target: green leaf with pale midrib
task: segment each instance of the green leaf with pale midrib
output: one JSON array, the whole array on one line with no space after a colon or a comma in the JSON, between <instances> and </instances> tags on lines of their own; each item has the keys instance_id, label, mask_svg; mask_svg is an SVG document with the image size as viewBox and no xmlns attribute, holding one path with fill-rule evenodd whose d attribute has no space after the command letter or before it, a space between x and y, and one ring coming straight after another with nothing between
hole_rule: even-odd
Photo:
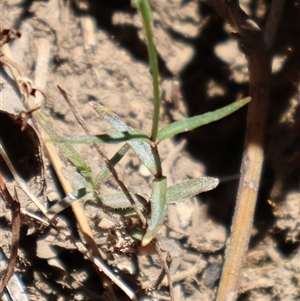
<instances>
[{"instance_id":1,"label":"green leaf with pale midrib","mask_svg":"<svg viewBox=\"0 0 300 301\"><path fill-rule=\"evenodd\" d=\"M174 136L194 129L201 126L214 122L223 118L234 112L239 109L243 106L250 102L251 98L247 97L224 107L214 111L184 119L174 122L159 130L157 138L158 142L159 142L165 139L170 138Z\"/></svg>"},{"instance_id":2,"label":"green leaf with pale midrib","mask_svg":"<svg viewBox=\"0 0 300 301\"><path fill-rule=\"evenodd\" d=\"M154 156L148 140L148 143L141 140L135 141L137 140L128 140L127 142L135 152L140 159L153 175L156 173L156 168ZM121 120L119 116L110 110L105 107L100 105L96 107L97 113L115 129L119 132L136 132L133 128L127 125Z\"/></svg>"},{"instance_id":3,"label":"green leaf with pale midrib","mask_svg":"<svg viewBox=\"0 0 300 301\"><path fill-rule=\"evenodd\" d=\"M198 178L190 179L181 183L176 184L168 188L166 192L166 203L169 204L177 202L197 195L204 192L214 189L218 185L219 181L217 178L209 177L202 177ZM100 207L104 206L113 210L116 209L127 209L132 208L131 203L123 192L106 195L102 195L98 196L92 200L87 202L87 204L95 205ZM136 204L140 209L144 209L145 204L144 199L139 194L130 193ZM65 206L60 208L64 209L73 204L71 203L79 199L72 199L68 196L59 202L64 202ZM75 196L80 194L77 191L69 195ZM91 195L91 190L87 188L87 192ZM94 200L99 199L98 203ZM55 212L57 214L62 210ZM81 177L78 174L77 177Z\"/></svg>"}]
</instances>

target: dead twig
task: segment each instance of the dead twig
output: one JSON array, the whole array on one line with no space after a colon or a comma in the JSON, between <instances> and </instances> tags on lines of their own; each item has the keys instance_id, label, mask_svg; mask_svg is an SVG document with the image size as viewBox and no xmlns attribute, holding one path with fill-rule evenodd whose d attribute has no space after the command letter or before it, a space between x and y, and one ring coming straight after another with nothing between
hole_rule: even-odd
<instances>
[{"instance_id":1,"label":"dead twig","mask_svg":"<svg viewBox=\"0 0 300 301\"><path fill-rule=\"evenodd\" d=\"M30 190L28 188L23 180L18 174L8 156L5 150L0 143L0 157L1 155L3 159L10 171L18 185L24 192L32 201L41 212L48 218L47 212L46 208L42 205L36 196L32 194ZM1 140L0 142L1 144Z\"/></svg>"},{"instance_id":2,"label":"dead twig","mask_svg":"<svg viewBox=\"0 0 300 301\"><path fill-rule=\"evenodd\" d=\"M15 197L13 198L10 194L5 184L0 172L0 193L3 199L10 208L11 206L12 214L12 239L11 252L8 264L6 269L0 280L0 298L10 278L13 273L14 269L17 259L17 255L19 246L20 234L21 223L20 204L15 190Z\"/></svg>"},{"instance_id":3,"label":"dead twig","mask_svg":"<svg viewBox=\"0 0 300 301\"><path fill-rule=\"evenodd\" d=\"M240 7L237 0L229 1L210 0L206 1L224 18L224 20L233 26L237 32L241 47L247 56L249 73L249 93L252 99L248 107L247 120L247 126L241 170L241 174L236 205L231 231L230 239L228 242L225 254L225 261L216 301L232 301L236 299L237 295L241 269L248 246L252 226L255 207L256 204L264 157L264 149L265 127L267 121L271 82L271 73L272 49L283 10L285 0L273 0L266 24L265 29L261 30L247 15Z\"/></svg>"},{"instance_id":4,"label":"dead twig","mask_svg":"<svg viewBox=\"0 0 300 301\"><path fill-rule=\"evenodd\" d=\"M16 39L21 37L21 33L14 29L3 29L1 33L3 36L3 37L0 41L0 47L1 47L5 44Z\"/></svg>"},{"instance_id":5,"label":"dead twig","mask_svg":"<svg viewBox=\"0 0 300 301\"><path fill-rule=\"evenodd\" d=\"M168 253L165 259L165 257L162 253L161 247L157 241L155 243L155 248L158 255L160 259L163 266L163 269L167 277L168 281L169 291L170 295L170 299L171 301L175 301L175 296L173 286L173 281L172 281L168 264L170 261L169 255Z\"/></svg>"}]
</instances>

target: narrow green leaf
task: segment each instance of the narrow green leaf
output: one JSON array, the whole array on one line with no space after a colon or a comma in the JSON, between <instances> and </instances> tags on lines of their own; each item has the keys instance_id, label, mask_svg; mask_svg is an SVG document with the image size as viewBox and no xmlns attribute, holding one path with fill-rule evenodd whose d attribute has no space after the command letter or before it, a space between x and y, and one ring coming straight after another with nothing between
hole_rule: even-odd
<instances>
[{"instance_id":1,"label":"narrow green leaf","mask_svg":"<svg viewBox=\"0 0 300 301\"><path fill-rule=\"evenodd\" d=\"M78 173L73 171L72 172L70 171L66 168L62 168L61 171L62 174L67 180L71 185L74 191L69 194L64 198L63 199L56 202L48 211L49 214L57 214L64 210L70 206L76 201L86 202L94 197L94 193L93 188L90 182L86 181L85 178Z\"/></svg>"},{"instance_id":2,"label":"narrow green leaf","mask_svg":"<svg viewBox=\"0 0 300 301\"><path fill-rule=\"evenodd\" d=\"M66 137L59 139L55 140L54 142L72 143L83 144L93 144L116 143L134 141L138 141L138 142L142 141L146 142L150 145L150 141L148 136L142 133L132 130L133 131L118 132L114 132L109 134L97 135L93 136L87 135L76 137Z\"/></svg>"},{"instance_id":3,"label":"narrow green leaf","mask_svg":"<svg viewBox=\"0 0 300 301\"><path fill-rule=\"evenodd\" d=\"M97 198L100 203L94 202L93 197L94 194L90 185L78 174L71 179L69 175L67 178L72 184L73 188L77 187L77 190L75 190L63 199L59 201L48 210L48 214L57 214L64 210L76 201L86 202L88 204L102 208L103 206L116 213L126 217L136 217L135 211L130 209L132 207L127 197L123 192L98 196ZM168 204L183 200L194 196L202 192L205 192L213 189L218 185L219 181L217 178L209 177L202 177L200 178L191 179L168 188L166 192L166 203ZM154 232L156 233L160 226L164 218L164 210L160 210L163 208L163 203L158 202L154 203L153 200L156 200L161 196L153 194L151 199L152 211L154 214L151 219L152 228L155 228ZM140 196L136 194L130 193L131 196L134 200L139 209L143 210L146 205L145 200ZM157 224L157 231L154 225ZM158 200L163 201L163 197ZM84 184L84 187L78 188Z\"/></svg>"},{"instance_id":4,"label":"narrow green leaf","mask_svg":"<svg viewBox=\"0 0 300 301\"><path fill-rule=\"evenodd\" d=\"M112 209L123 209L132 208L131 203L123 192L107 195L103 195L97 196L100 198L102 205L103 205ZM145 202L144 202L143 198L136 194L130 193L131 196L135 202L138 208L142 210L144 209Z\"/></svg>"},{"instance_id":5,"label":"narrow green leaf","mask_svg":"<svg viewBox=\"0 0 300 301\"><path fill-rule=\"evenodd\" d=\"M152 174L156 174L156 168L154 155L151 148L149 144L143 141L138 140L138 141L135 140L127 142L132 148L140 159L142 161ZM119 116L103 106L99 105L96 109L97 113L106 121L111 124L114 129L119 132L130 132L135 130L123 122L119 117Z\"/></svg>"},{"instance_id":6,"label":"narrow green leaf","mask_svg":"<svg viewBox=\"0 0 300 301\"><path fill-rule=\"evenodd\" d=\"M86 180L90 182L93 186L92 176L91 173L91 169L87 164L83 158L70 144L66 143L57 143L57 145L61 150L67 157L78 169ZM35 116L41 125L49 136L53 141L62 141L63 138L56 133L45 121L42 117L41 115L36 113Z\"/></svg>"},{"instance_id":7,"label":"narrow green leaf","mask_svg":"<svg viewBox=\"0 0 300 301\"><path fill-rule=\"evenodd\" d=\"M202 178L197 178L191 179L181 183L175 185L168 188L166 194L167 204L174 203L181 200L192 197L199 194L200 193L212 190L213 189L218 185L219 181L217 178L209 177L200 177Z\"/></svg>"},{"instance_id":8,"label":"narrow green leaf","mask_svg":"<svg viewBox=\"0 0 300 301\"><path fill-rule=\"evenodd\" d=\"M134 209L129 208L127 209L116 209L110 210L109 208L107 209L111 212L113 212L113 214L117 214L123 216L121 217L130 218L138 218L138 216Z\"/></svg>"},{"instance_id":9,"label":"narrow green leaf","mask_svg":"<svg viewBox=\"0 0 300 301\"><path fill-rule=\"evenodd\" d=\"M101 169L99 173L97 175L95 181L95 186L96 190L99 190L101 186L110 174L110 171L106 165L105 167ZM130 148L129 144L125 143L115 154L110 160L110 163L114 166L122 159Z\"/></svg>"},{"instance_id":10,"label":"narrow green leaf","mask_svg":"<svg viewBox=\"0 0 300 301\"><path fill-rule=\"evenodd\" d=\"M87 191L85 187L83 188L81 188L69 194L64 198L61 200L57 202L51 207L50 208L47 213L50 215L55 215L61 212L70 206L76 201L82 201L82 202L86 201L92 197L94 195L91 193L87 193Z\"/></svg>"},{"instance_id":11,"label":"narrow green leaf","mask_svg":"<svg viewBox=\"0 0 300 301\"><path fill-rule=\"evenodd\" d=\"M137 228L138 227L134 228L130 231L130 233L131 237L139 241L141 241L143 237L144 233L143 229Z\"/></svg>"},{"instance_id":12,"label":"narrow green leaf","mask_svg":"<svg viewBox=\"0 0 300 301\"><path fill-rule=\"evenodd\" d=\"M118 214L128 218L134 217L138 217L130 202L127 197L123 192L118 193L114 193L109 195L99 195L94 199L89 199L84 205L89 205L99 207L99 208L108 210L114 213L114 214ZM130 194L134 201L136 205L140 210L144 210L147 204L145 200L140 196L136 194L130 193Z\"/></svg>"},{"instance_id":13,"label":"narrow green leaf","mask_svg":"<svg viewBox=\"0 0 300 301\"><path fill-rule=\"evenodd\" d=\"M103 209L103 206L109 210L113 210L115 214L116 213L124 216L129 217L137 216L130 203L126 196L123 192L107 195L97 196L96 201L94 199L94 192L89 189L83 187L73 191L61 200L55 203L47 212L51 215L57 214L64 210L70 206L76 201L86 202L85 204L94 206L99 207ZM136 194L130 193L136 204L139 209L144 210L146 204L144 199L140 196Z\"/></svg>"},{"instance_id":14,"label":"narrow green leaf","mask_svg":"<svg viewBox=\"0 0 300 301\"><path fill-rule=\"evenodd\" d=\"M142 240L142 246L148 245L157 234L158 231L163 224L166 213L166 199L167 181L165 177L153 180L151 202L151 214L150 223L148 227L145 235Z\"/></svg>"},{"instance_id":15,"label":"narrow green leaf","mask_svg":"<svg viewBox=\"0 0 300 301\"><path fill-rule=\"evenodd\" d=\"M131 0L131 6L135 8L139 8L139 6L142 1L143 0Z\"/></svg>"},{"instance_id":16,"label":"narrow green leaf","mask_svg":"<svg viewBox=\"0 0 300 301\"><path fill-rule=\"evenodd\" d=\"M220 109L200 115L195 116L174 122L159 130L157 138L158 142L159 142L165 139L170 138L178 134L192 130L196 128L210 123L221 119L236 111L246 104L250 102L251 98L247 97L243 99L235 102Z\"/></svg>"}]
</instances>

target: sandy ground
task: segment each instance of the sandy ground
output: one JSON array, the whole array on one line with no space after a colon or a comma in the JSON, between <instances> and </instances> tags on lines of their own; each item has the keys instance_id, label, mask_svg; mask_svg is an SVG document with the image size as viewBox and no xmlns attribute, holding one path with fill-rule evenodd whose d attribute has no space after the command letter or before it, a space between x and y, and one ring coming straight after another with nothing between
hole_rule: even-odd
<instances>
[{"instance_id":1,"label":"sandy ground","mask_svg":"<svg viewBox=\"0 0 300 301\"><path fill-rule=\"evenodd\" d=\"M146 50L143 40L142 24L139 15L125 1L96 1L84 2L53 0L47 2L35 1L1 1L0 7L2 11L1 28L16 28L23 36L9 45L12 58L35 85L46 93L48 99L41 109L46 121L61 136L77 136L85 134L58 90L57 84L67 91L94 134L102 134L111 131L111 127L96 114L91 104L101 104L115 112L133 128L150 133L152 116L152 90ZM224 120L162 143L159 149L169 186L191 178L207 175L218 177L222 183L213 191L168 207L168 218L159 233L161 243L173 259L170 268L174 282L175 300L214 300L222 267L225 243L228 236L235 201L245 128L245 108ZM299 107L299 59L287 50L289 46L299 52L299 30L285 25L280 33L274 75L266 151L267 156L252 237L242 274L239 300L299 300L300 273L299 232L300 205L299 182L300 167L299 140L300 126ZM152 1L155 40L159 57L163 103L161 111L161 126L182 118L206 112L218 108L247 95L247 67L245 58L238 50L237 43L221 20L209 7L194 1L173 0L169 1ZM23 217L20 245L15 273L21 280L29 300L98 300L103 293L103 288L93 265L69 242L59 239L55 230L41 225L27 217ZM170 300L166 281L153 290L162 266L157 255L144 255L128 235L128 225L133 223L98 208L87 206L84 211L98 246L105 255L107 265L119 278L136 292L140 300ZM64 195L48 158L41 153L39 142L25 143L34 136L30 132L23 143L22 136L15 139L13 148L22 148L32 166L17 165L22 175L47 209ZM141 194L148 200L151 193L151 176L132 151L116 167L119 176L130 191ZM12 119L7 117L7 112L16 115L21 109L17 105L19 97L14 91L14 86L1 68L2 88L6 107L2 106L0 114L1 138L13 127ZM0 233L2 250L8 256L11 245L11 213L1 201ZM74 145L75 149L86 159L95 177L104 165L103 160L91 145ZM72 210L68 208L61 215L66 224L75 237L81 239ZM76 189L77 172L70 162L62 155L66 176ZM103 194L116 192L119 188L111 176L101 188ZM38 211L20 191L21 207L37 215ZM0 167L10 188L15 184L2 161ZM101 148L109 158L120 146L112 145ZM299 9L290 5L288 19L299 15ZM119 301L128 299L118 288L114 286ZM264 6L257 5L255 14L263 14ZM4 300L15 300L7 291ZM44 173L40 160L45 166Z\"/></svg>"}]
</instances>

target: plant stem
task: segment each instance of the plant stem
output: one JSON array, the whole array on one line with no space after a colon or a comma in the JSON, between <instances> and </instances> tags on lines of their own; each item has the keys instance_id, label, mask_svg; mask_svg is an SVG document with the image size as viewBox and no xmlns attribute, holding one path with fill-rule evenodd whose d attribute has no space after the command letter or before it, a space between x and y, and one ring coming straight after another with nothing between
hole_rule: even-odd
<instances>
[{"instance_id":1,"label":"plant stem","mask_svg":"<svg viewBox=\"0 0 300 301\"><path fill-rule=\"evenodd\" d=\"M247 24L250 19L240 7L237 0L220 3L218 0L208 0L210 4L222 15L224 19L237 29L239 34L242 47L247 56L249 73L249 93L252 100L248 106L247 121L247 126L241 170L241 174L235 210L231 232L230 239L227 244L225 255L225 260L216 301L232 301L236 300L239 283L240 275L245 255L248 247L261 176L264 157L264 146L265 130L268 114L271 80L272 49L283 10L285 0L273 0L264 31L249 28Z\"/></svg>"},{"instance_id":2,"label":"plant stem","mask_svg":"<svg viewBox=\"0 0 300 301\"><path fill-rule=\"evenodd\" d=\"M151 135L151 140L155 142L157 137L158 128L159 120L159 115L161 100L159 90L159 75L158 62L156 50L153 40L153 34L151 24L152 26L151 9L148 0L140 0L138 1L132 1L132 4L139 9L143 21L146 38L146 42L149 58L149 62L153 83L154 105L154 109L152 126Z\"/></svg>"},{"instance_id":3,"label":"plant stem","mask_svg":"<svg viewBox=\"0 0 300 301\"><path fill-rule=\"evenodd\" d=\"M265 126L267 119L269 102L271 71L271 56L268 54L258 55L252 57L249 63L250 86L249 89L252 100L248 106L247 127L243 157L241 169L241 174L236 205L232 225L230 240L227 245L225 256L225 262L216 301L235 300L236 298L241 269L248 246L253 220L262 169L264 154L263 150L265 131Z\"/></svg>"}]
</instances>

